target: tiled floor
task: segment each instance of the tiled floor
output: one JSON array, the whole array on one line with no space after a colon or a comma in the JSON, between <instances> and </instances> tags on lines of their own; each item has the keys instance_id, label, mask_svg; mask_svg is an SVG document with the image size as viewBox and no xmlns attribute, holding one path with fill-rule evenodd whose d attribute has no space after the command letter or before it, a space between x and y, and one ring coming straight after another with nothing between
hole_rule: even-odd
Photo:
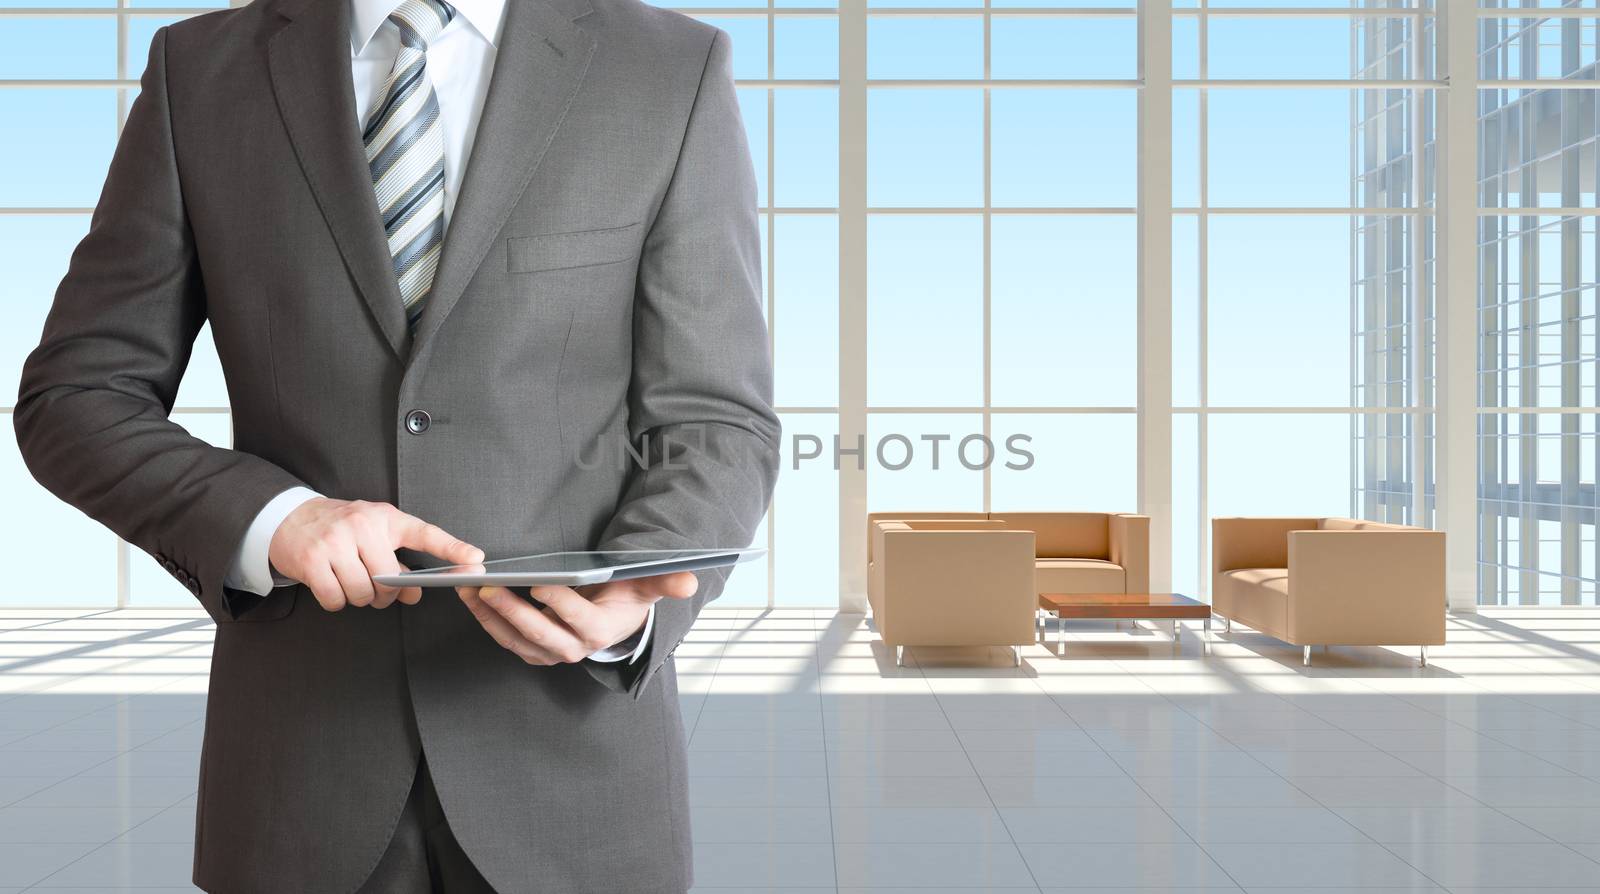
<instances>
[{"instance_id":1,"label":"tiled floor","mask_svg":"<svg viewBox=\"0 0 1600 894\"><path fill-rule=\"evenodd\" d=\"M1172 645L1164 628L1072 624L1066 658L1034 645L1016 669L1005 651L912 650L909 668L898 669L861 618L826 610L710 610L677 654L690 743L698 890L827 892L1171 890L1525 891L1542 888L1600 891L1600 614L1561 609L1452 617L1449 641L1423 670L1410 652L1336 647L1302 668L1298 651L1246 630L1219 636L1207 657L1193 628ZM201 615L175 611L54 612L0 611L0 890L188 890L194 791L211 629Z\"/></svg>"}]
</instances>

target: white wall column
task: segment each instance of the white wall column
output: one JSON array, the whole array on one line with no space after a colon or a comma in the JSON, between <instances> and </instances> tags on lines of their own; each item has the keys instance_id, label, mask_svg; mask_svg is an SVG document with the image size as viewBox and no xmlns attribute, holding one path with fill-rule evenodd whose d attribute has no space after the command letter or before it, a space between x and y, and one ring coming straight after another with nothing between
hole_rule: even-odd
<instances>
[{"instance_id":1,"label":"white wall column","mask_svg":"<svg viewBox=\"0 0 1600 894\"><path fill-rule=\"evenodd\" d=\"M1477 185L1478 86L1475 3L1441 3L1442 57L1447 82L1439 108L1438 228L1437 250L1440 261L1436 300L1438 323L1436 450L1437 527L1446 533L1446 589L1451 610L1475 612L1477 604L1477 415L1478 204Z\"/></svg>"},{"instance_id":2,"label":"white wall column","mask_svg":"<svg viewBox=\"0 0 1600 894\"><path fill-rule=\"evenodd\" d=\"M1139 350L1138 405L1138 510L1151 517L1150 556L1150 588L1158 592L1172 589L1173 498L1172 413L1172 31L1171 0L1141 0L1139 25L1141 86L1138 103L1138 338Z\"/></svg>"},{"instance_id":3,"label":"white wall column","mask_svg":"<svg viewBox=\"0 0 1600 894\"><path fill-rule=\"evenodd\" d=\"M867 0L839 0L839 427L840 447L849 452L860 442L867 448L859 454L847 453L840 459L838 476L839 506L840 611L866 612L866 547L867 475L861 464L870 458L870 445L865 445L867 422L867 139Z\"/></svg>"}]
</instances>

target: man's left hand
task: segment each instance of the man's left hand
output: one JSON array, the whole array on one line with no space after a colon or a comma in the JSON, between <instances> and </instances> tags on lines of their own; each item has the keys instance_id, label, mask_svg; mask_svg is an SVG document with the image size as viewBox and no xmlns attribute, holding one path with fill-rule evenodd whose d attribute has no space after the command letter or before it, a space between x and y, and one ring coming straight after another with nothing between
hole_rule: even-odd
<instances>
[{"instance_id":1,"label":"man's left hand","mask_svg":"<svg viewBox=\"0 0 1600 894\"><path fill-rule=\"evenodd\" d=\"M690 571L614 582L576 589L558 586L532 586L530 596L544 607L537 606L502 587L457 588L457 593L485 630L504 648L519 656L525 663L543 666L578 662L637 633L645 622L651 605L662 599L688 599L697 591L699 579Z\"/></svg>"}]
</instances>

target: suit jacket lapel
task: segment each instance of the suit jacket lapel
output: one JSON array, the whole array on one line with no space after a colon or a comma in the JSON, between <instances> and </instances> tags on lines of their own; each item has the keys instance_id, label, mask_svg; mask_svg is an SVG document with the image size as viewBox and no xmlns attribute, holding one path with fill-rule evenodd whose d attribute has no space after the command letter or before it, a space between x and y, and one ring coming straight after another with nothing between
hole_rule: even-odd
<instances>
[{"instance_id":1,"label":"suit jacket lapel","mask_svg":"<svg viewBox=\"0 0 1600 894\"><path fill-rule=\"evenodd\" d=\"M402 302L379 213L356 117L349 47L349 0L291 0L279 9L290 21L268 40L268 61L277 104L305 176L351 275L396 357L404 357L409 336Z\"/></svg>"},{"instance_id":2,"label":"suit jacket lapel","mask_svg":"<svg viewBox=\"0 0 1600 894\"><path fill-rule=\"evenodd\" d=\"M524 193L581 84L596 45L590 35L572 21L590 11L585 0L508 0L500 43L472 152L444 241L439 269L418 326L416 345L423 345L437 332L471 280L516 203ZM561 2L561 11L550 3Z\"/></svg>"}]
</instances>

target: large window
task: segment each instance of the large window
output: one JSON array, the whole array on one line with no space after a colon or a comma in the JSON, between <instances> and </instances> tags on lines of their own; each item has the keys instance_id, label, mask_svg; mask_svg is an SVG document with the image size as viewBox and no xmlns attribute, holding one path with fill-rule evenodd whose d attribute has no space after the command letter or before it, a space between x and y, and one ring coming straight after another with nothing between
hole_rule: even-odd
<instances>
[{"instance_id":1,"label":"large window","mask_svg":"<svg viewBox=\"0 0 1600 894\"><path fill-rule=\"evenodd\" d=\"M1479 505L1479 593L1481 602L1496 604L1596 604L1596 481L1596 350L1597 185L1600 181L1600 125L1597 116L1596 61L1597 14L1593 2L1571 3L1556 16L1542 10L1535 16L1504 1L1482 15L1477 41L1481 131L1478 185L1479 223L1479 451L1481 498Z\"/></svg>"},{"instance_id":2,"label":"large window","mask_svg":"<svg viewBox=\"0 0 1600 894\"><path fill-rule=\"evenodd\" d=\"M152 37L158 28L188 15L227 5L221 0L0 0L0 119L7 121L0 149L0 265L6 272L0 294L8 321L0 329L0 487L9 509L0 518L0 535L22 555L34 556L0 592L0 605L53 606L137 605L194 605L193 597L141 550L131 548L33 483L19 457L10 422L22 361L37 340L55 288L66 269L71 250L86 231L123 120L137 91ZM207 331L198 343L173 416L196 436L226 446L231 437L225 387ZM65 581L56 569L70 564L76 572Z\"/></svg>"},{"instance_id":3,"label":"large window","mask_svg":"<svg viewBox=\"0 0 1600 894\"><path fill-rule=\"evenodd\" d=\"M771 556L733 576L724 604L861 605L864 513L881 510L1135 510L1148 512L1171 545L1154 556L1156 584L1207 594L1209 517L1234 514L1350 515L1446 528L1465 580L1453 600L1521 604L1596 603L1596 273L1600 127L1595 0L1437 3L1432 0L770 0L663 1L727 31L759 186L767 311L786 435L778 493L759 535ZM155 27L192 11L167 0L0 0L0 110L22 138L0 141L0 243L9 324L0 331L0 412L9 420L17 373L93 204ZM86 571L66 590L45 575L0 592L0 604L191 604L148 559L42 492L26 475L9 436L0 440L0 485L13 503L2 533L31 554L71 556ZM217 444L230 440L225 391L205 334L175 410L180 423ZM1446 140L1446 100L1466 96L1471 127ZM1471 178L1449 180L1445 157L1471 159ZM1450 48L1465 47L1471 71L1449 71Z\"/></svg>"}]
</instances>

